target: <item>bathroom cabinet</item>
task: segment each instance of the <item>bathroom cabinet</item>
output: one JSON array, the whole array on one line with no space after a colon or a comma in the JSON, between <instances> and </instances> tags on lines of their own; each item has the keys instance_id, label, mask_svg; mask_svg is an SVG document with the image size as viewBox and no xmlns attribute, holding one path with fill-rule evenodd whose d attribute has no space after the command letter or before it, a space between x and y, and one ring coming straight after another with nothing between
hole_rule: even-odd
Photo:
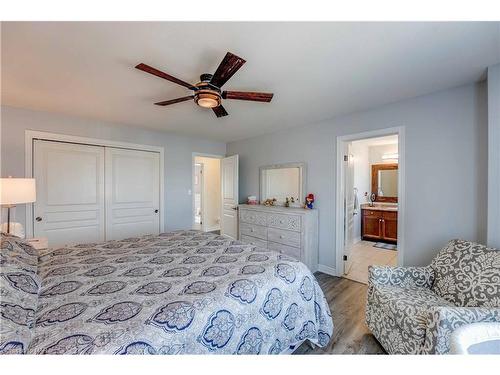
<instances>
[{"instance_id":1,"label":"bathroom cabinet","mask_svg":"<svg viewBox=\"0 0 500 375\"><path fill-rule=\"evenodd\" d=\"M362 208L362 220L361 224L362 228L362 239L367 240L373 240L393 243L397 242L397 210L389 210L385 208L369 207L371 208Z\"/></svg>"}]
</instances>

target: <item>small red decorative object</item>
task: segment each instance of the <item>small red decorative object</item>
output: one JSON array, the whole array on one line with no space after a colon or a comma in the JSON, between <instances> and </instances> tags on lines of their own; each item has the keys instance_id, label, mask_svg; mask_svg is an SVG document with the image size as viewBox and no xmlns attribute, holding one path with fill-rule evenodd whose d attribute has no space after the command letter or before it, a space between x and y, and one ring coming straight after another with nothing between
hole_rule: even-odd
<instances>
[{"instance_id":1,"label":"small red decorative object","mask_svg":"<svg viewBox=\"0 0 500 375\"><path fill-rule=\"evenodd\" d=\"M313 204L315 200L314 195L315 194L310 193L306 196L305 201L305 208L312 209L313 209Z\"/></svg>"}]
</instances>

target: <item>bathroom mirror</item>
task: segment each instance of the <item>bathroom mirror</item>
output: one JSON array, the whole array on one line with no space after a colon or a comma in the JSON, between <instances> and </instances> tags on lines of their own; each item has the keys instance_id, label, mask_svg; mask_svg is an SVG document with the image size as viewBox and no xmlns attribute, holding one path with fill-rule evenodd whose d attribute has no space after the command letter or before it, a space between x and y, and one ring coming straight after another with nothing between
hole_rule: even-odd
<instances>
[{"instance_id":1,"label":"bathroom mirror","mask_svg":"<svg viewBox=\"0 0 500 375\"><path fill-rule=\"evenodd\" d=\"M380 202L398 202L398 164L374 164L372 167L372 193L376 193L376 197L375 201Z\"/></svg>"},{"instance_id":2,"label":"bathroom mirror","mask_svg":"<svg viewBox=\"0 0 500 375\"><path fill-rule=\"evenodd\" d=\"M287 163L285 164L280 164L260 167L260 198L261 202L266 200L275 198L277 200L276 205L284 205L286 197L292 197L296 199L296 205L300 205L304 202L305 192L305 163Z\"/></svg>"}]
</instances>

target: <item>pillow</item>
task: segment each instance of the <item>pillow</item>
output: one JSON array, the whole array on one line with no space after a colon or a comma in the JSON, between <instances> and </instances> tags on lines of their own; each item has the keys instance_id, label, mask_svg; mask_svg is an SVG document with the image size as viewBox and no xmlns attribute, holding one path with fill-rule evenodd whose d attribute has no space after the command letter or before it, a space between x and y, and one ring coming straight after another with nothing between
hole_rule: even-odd
<instances>
[{"instance_id":1,"label":"pillow","mask_svg":"<svg viewBox=\"0 0 500 375\"><path fill-rule=\"evenodd\" d=\"M436 294L459 307L500 307L500 250L490 248L473 242L460 240L452 240L442 249L433 261L431 265L435 273L435 279L432 289Z\"/></svg>"},{"instance_id":2,"label":"pillow","mask_svg":"<svg viewBox=\"0 0 500 375\"><path fill-rule=\"evenodd\" d=\"M40 279L37 274L38 258L36 250L20 238L8 235L2 233L0 253L0 354L25 354L31 341L35 322L34 318L40 289Z\"/></svg>"}]
</instances>

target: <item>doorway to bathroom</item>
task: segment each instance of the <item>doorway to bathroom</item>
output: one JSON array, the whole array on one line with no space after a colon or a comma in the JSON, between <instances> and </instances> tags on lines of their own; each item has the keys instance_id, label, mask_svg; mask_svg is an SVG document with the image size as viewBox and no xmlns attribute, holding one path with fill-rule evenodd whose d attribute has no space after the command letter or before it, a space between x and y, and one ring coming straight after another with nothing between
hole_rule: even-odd
<instances>
[{"instance_id":1,"label":"doorway to bathroom","mask_svg":"<svg viewBox=\"0 0 500 375\"><path fill-rule=\"evenodd\" d=\"M337 275L362 283L368 283L368 266L373 265L395 266L402 263L402 209L403 171L404 165L402 129L397 128L342 137L338 137L337 193Z\"/></svg>"}]
</instances>

